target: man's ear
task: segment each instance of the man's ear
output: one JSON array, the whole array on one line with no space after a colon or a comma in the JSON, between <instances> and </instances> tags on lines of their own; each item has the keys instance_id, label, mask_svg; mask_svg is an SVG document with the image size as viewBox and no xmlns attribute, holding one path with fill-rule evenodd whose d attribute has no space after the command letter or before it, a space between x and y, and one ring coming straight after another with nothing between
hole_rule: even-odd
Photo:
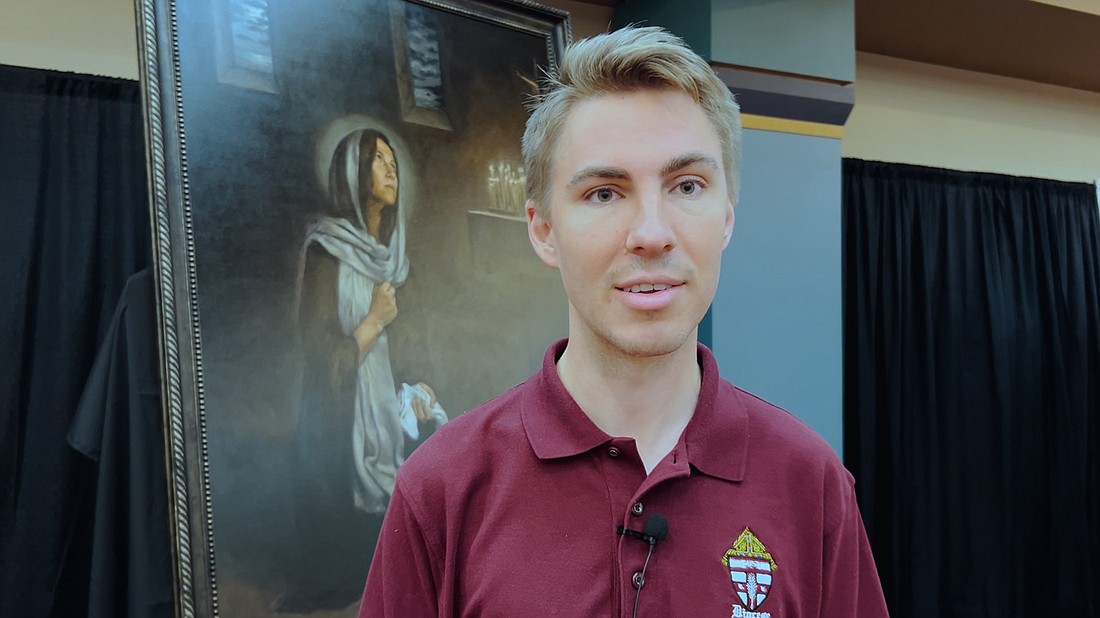
<instances>
[{"instance_id":1,"label":"man's ear","mask_svg":"<svg viewBox=\"0 0 1100 618\"><path fill-rule=\"evenodd\" d=\"M735 221L734 206L734 202L731 197L727 203L724 227L724 236L723 249L727 248L730 241Z\"/></svg>"},{"instance_id":2,"label":"man's ear","mask_svg":"<svg viewBox=\"0 0 1100 618\"><path fill-rule=\"evenodd\" d=\"M551 230L551 224L549 214L544 217L535 201L527 199L526 206L526 212L529 236L530 241L535 252L544 263L553 268L558 268L558 258Z\"/></svg>"}]
</instances>

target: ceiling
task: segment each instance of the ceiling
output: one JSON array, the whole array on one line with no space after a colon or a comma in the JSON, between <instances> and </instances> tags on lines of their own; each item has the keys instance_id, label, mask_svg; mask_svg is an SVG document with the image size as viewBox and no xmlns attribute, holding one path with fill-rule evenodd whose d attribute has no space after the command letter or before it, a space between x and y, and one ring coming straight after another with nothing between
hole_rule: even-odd
<instances>
[{"instance_id":1,"label":"ceiling","mask_svg":"<svg viewBox=\"0 0 1100 618\"><path fill-rule=\"evenodd\" d=\"M898 2L894 0L856 0L856 50L917 61L1079 89L1100 92L1100 0L921 0L917 2ZM623 0L581 0L591 4L614 6Z\"/></svg>"},{"instance_id":2,"label":"ceiling","mask_svg":"<svg viewBox=\"0 0 1100 618\"><path fill-rule=\"evenodd\" d=\"M1047 3L1029 0L923 0L919 2L896 2L888 0L856 0L856 46L858 50L922 62L1092 91L1100 91L1100 0L1051 0ZM1073 6L1081 10L1070 10L1053 4Z\"/></svg>"}]
</instances>

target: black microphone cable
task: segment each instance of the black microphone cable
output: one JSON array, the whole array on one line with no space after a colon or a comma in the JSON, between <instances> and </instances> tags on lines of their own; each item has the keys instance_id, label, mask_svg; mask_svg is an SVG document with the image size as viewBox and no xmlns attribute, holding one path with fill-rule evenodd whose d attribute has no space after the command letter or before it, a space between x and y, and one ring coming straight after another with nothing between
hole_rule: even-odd
<instances>
[{"instance_id":1,"label":"black microphone cable","mask_svg":"<svg viewBox=\"0 0 1100 618\"><path fill-rule=\"evenodd\" d=\"M619 526L619 533L638 538L648 543L649 547L646 559L638 577L635 600L632 614L633 618L637 618L641 590L645 584L645 575L657 542L668 537L669 528L667 519L662 515L655 513L647 517L641 533Z\"/></svg>"},{"instance_id":2,"label":"black microphone cable","mask_svg":"<svg viewBox=\"0 0 1100 618\"><path fill-rule=\"evenodd\" d=\"M645 574L651 557L655 547L655 543L650 543L649 549L647 555L638 583L632 615L633 618L637 618L637 614L639 603L641 590L645 583Z\"/></svg>"}]
</instances>

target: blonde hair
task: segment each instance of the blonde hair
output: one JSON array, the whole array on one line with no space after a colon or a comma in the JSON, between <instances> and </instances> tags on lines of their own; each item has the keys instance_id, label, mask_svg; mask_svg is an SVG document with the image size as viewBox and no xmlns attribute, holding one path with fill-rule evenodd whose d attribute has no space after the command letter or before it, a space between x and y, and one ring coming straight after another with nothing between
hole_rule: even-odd
<instances>
[{"instance_id":1,"label":"blonde hair","mask_svg":"<svg viewBox=\"0 0 1100 618\"><path fill-rule=\"evenodd\" d=\"M736 203L740 183L741 131L740 110L728 88L715 74L708 64L678 37L659 27L628 27L575 42L564 51L557 76L547 77L542 93L535 101L523 135L522 149L527 179L527 198L534 201L541 216L549 216L551 166L559 138L571 109L580 101L613 92L629 92L647 89L667 89L681 91L689 95L699 104L718 135L722 148L724 169L730 199Z\"/></svg>"}]
</instances>

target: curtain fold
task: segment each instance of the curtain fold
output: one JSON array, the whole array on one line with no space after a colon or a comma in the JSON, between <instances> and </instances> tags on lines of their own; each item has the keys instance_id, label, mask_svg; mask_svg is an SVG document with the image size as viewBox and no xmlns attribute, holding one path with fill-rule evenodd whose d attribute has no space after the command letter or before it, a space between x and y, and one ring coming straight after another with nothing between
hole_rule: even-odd
<instances>
[{"instance_id":1,"label":"curtain fold","mask_svg":"<svg viewBox=\"0 0 1100 618\"><path fill-rule=\"evenodd\" d=\"M1089 185L846 159L843 164L845 460L856 478L861 507L894 618L924 617L1100 616L1100 217L1095 186Z\"/></svg>"},{"instance_id":2,"label":"curtain fold","mask_svg":"<svg viewBox=\"0 0 1100 618\"><path fill-rule=\"evenodd\" d=\"M0 193L5 221L0 227L0 318L5 326L0 331L0 401L4 405L0 429L0 616L78 615L87 609L87 581L69 581L60 566L68 559L87 559L88 523L77 517L94 472L64 440L89 371L127 278L150 264L150 243L140 91L137 82L0 66Z\"/></svg>"}]
</instances>

